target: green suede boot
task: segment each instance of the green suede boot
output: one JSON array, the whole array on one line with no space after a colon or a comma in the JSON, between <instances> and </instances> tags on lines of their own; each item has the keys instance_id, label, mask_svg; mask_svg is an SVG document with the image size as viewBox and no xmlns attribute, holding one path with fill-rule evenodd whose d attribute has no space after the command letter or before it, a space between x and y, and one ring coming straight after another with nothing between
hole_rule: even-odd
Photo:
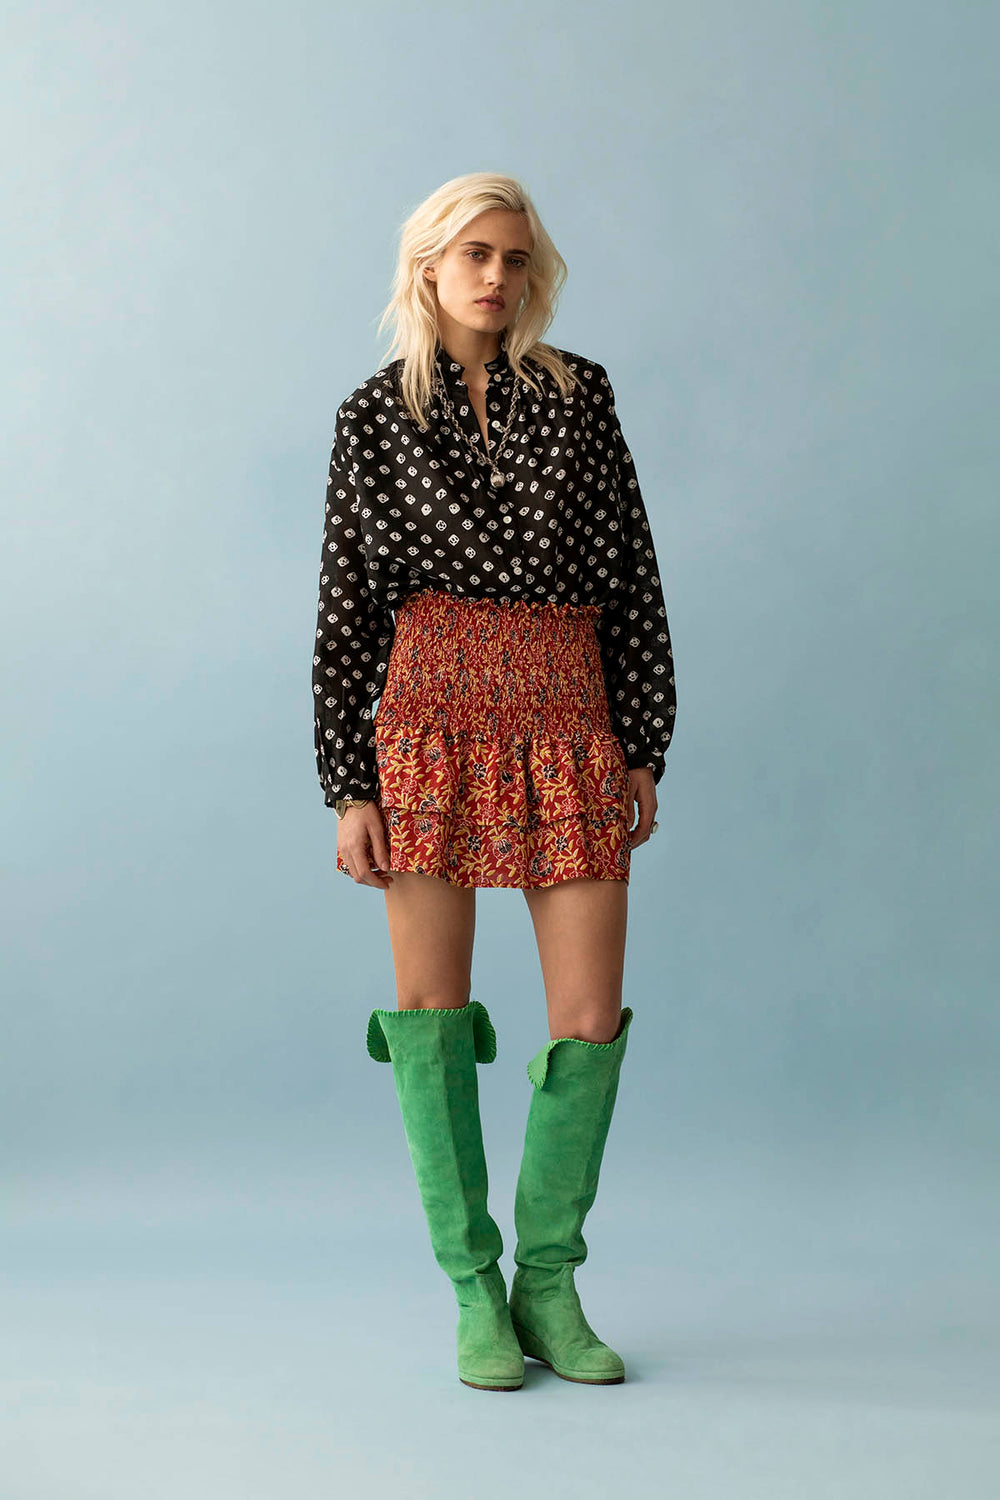
<instances>
[{"instance_id":1,"label":"green suede boot","mask_svg":"<svg viewBox=\"0 0 1000 1500\"><path fill-rule=\"evenodd\" d=\"M487 1210L487 1172L480 1119L476 1062L491 1063L496 1056L496 1035L485 1007L475 999L463 1007L402 1010L375 1009L368 1022L367 1047L372 1059L391 1063L406 1136L437 1262L453 1282L459 1307L457 1342L459 1378L467 1385L489 1390L513 1390L523 1385L524 1359L511 1323L505 1283L497 1261L503 1250L501 1231Z\"/></svg>"},{"instance_id":2,"label":"green suede boot","mask_svg":"<svg viewBox=\"0 0 1000 1500\"><path fill-rule=\"evenodd\" d=\"M581 1226L596 1197L600 1167L616 1098L619 1075L633 1011L625 1006L616 1038L606 1043L593 1043L570 1037L551 1039L528 1064L528 1076L534 1087L527 1122L523 1155L515 1198L515 1222L518 1236L509 1306L522 1352L547 1364L563 1379L584 1383L608 1384L624 1382L624 1363L618 1355L598 1338L583 1314L574 1281L574 1268L583 1263L588 1253Z\"/></svg>"}]
</instances>

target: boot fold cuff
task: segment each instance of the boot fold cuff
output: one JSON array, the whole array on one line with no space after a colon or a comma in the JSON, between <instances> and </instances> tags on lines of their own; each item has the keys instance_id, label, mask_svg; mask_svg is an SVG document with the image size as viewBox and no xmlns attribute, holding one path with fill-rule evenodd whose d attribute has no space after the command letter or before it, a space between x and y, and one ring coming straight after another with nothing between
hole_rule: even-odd
<instances>
[{"instance_id":1,"label":"boot fold cuff","mask_svg":"<svg viewBox=\"0 0 1000 1500\"><path fill-rule=\"evenodd\" d=\"M390 1026L400 1024L420 1024L419 1018L435 1017L443 1025L456 1025L469 1024L461 1019L468 1014L471 1018L473 1044L476 1062L489 1063L495 1060L497 1050L496 1033L485 1006L477 1000L470 1000L465 1007L427 1008L403 1010L373 1009L369 1018L366 1038L367 1052L377 1062L391 1063L391 1052L386 1028L383 1024L383 1017L390 1021Z\"/></svg>"},{"instance_id":2,"label":"boot fold cuff","mask_svg":"<svg viewBox=\"0 0 1000 1500\"><path fill-rule=\"evenodd\" d=\"M632 1009L626 1006L623 1010L618 1033L611 1041L604 1043L595 1043L572 1037L550 1039L531 1060L527 1065L528 1077L535 1089L543 1089L548 1074L550 1054L554 1048L560 1045L568 1044L600 1054L614 1052L624 1054L627 1043L627 1036L633 1013Z\"/></svg>"},{"instance_id":3,"label":"boot fold cuff","mask_svg":"<svg viewBox=\"0 0 1000 1500\"><path fill-rule=\"evenodd\" d=\"M380 1016L383 1012L376 1009L371 1012L368 1024L366 1041L368 1053L374 1060L387 1063L391 1061L391 1057L387 1039L381 1024Z\"/></svg>"},{"instance_id":4,"label":"boot fold cuff","mask_svg":"<svg viewBox=\"0 0 1000 1500\"><path fill-rule=\"evenodd\" d=\"M473 1032L476 1061L480 1063L490 1063L495 1060L497 1051L496 1032L485 1006L477 1000L470 1000L469 1007L473 1012Z\"/></svg>"}]
</instances>

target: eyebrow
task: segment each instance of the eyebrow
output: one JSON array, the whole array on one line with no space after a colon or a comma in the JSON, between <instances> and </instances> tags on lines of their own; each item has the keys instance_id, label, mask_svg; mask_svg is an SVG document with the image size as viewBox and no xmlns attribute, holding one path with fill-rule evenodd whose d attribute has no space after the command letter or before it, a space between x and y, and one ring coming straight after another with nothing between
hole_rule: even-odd
<instances>
[{"instance_id":1,"label":"eyebrow","mask_svg":"<svg viewBox=\"0 0 1000 1500\"><path fill-rule=\"evenodd\" d=\"M495 248L487 242L471 240L471 241L462 242L462 247L467 246L475 246L487 249ZM520 255L526 257L530 257L530 251L519 249L513 249L507 253Z\"/></svg>"}]
</instances>

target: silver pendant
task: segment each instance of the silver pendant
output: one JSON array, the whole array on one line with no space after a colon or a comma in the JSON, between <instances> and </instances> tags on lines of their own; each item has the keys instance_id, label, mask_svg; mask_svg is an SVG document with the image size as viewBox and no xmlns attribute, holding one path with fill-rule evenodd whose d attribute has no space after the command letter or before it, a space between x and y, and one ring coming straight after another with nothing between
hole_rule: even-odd
<instances>
[{"instance_id":1,"label":"silver pendant","mask_svg":"<svg viewBox=\"0 0 1000 1500\"><path fill-rule=\"evenodd\" d=\"M491 471L490 482L493 488L499 488L505 483L505 476L497 470Z\"/></svg>"}]
</instances>

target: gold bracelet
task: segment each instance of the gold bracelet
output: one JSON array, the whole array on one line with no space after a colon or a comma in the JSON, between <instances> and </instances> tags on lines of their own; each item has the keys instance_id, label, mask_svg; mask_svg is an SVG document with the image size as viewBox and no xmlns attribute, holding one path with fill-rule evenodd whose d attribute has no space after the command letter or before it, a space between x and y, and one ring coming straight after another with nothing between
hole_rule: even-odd
<instances>
[{"instance_id":1,"label":"gold bracelet","mask_svg":"<svg viewBox=\"0 0 1000 1500\"><path fill-rule=\"evenodd\" d=\"M335 800L334 805L338 818L343 817L348 807L353 806L363 806L374 799L369 798L362 799L343 798Z\"/></svg>"}]
</instances>

